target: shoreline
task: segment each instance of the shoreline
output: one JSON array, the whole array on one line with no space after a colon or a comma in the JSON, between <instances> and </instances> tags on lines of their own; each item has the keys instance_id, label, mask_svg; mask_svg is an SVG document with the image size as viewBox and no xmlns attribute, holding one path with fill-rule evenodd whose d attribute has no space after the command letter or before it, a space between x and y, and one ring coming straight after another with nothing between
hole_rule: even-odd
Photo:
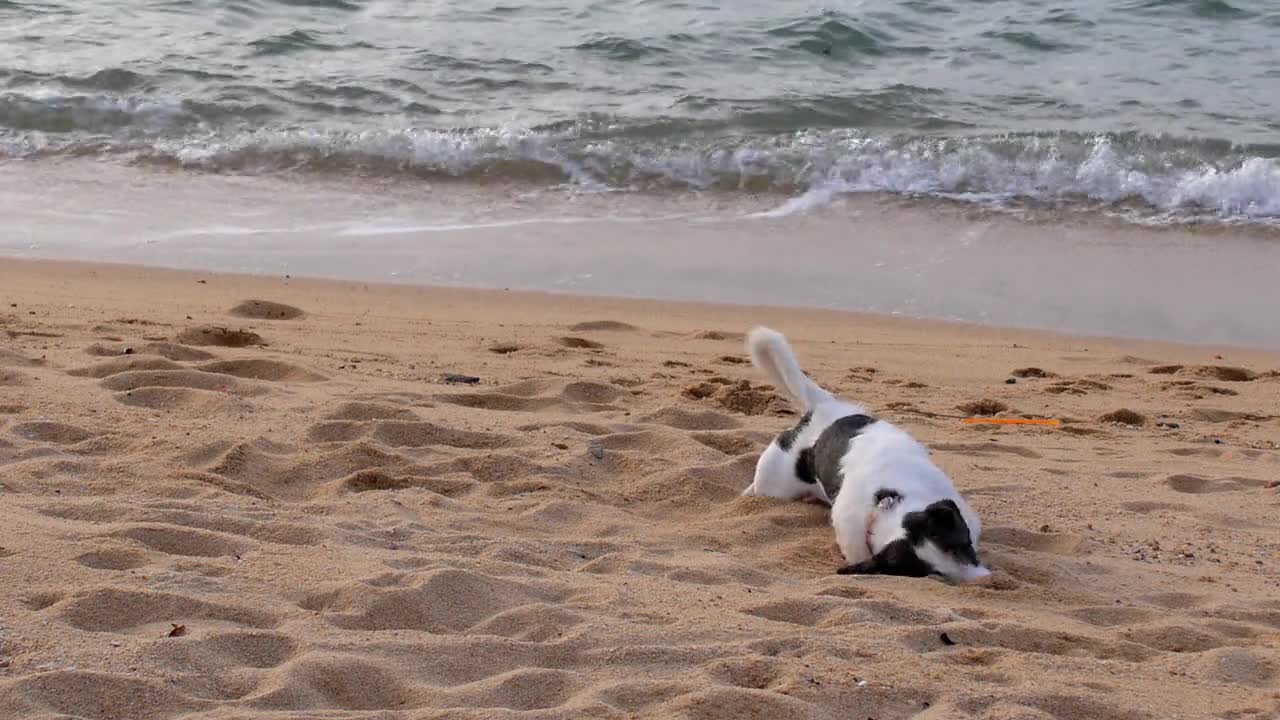
<instances>
[{"instance_id":1,"label":"shoreline","mask_svg":"<svg viewBox=\"0 0 1280 720\"><path fill-rule=\"evenodd\" d=\"M730 334L743 334L761 318L802 318L805 326L839 328L842 334L855 327L874 333L890 332L945 339L967 338L992 347L1034 345L1073 350L1086 347L1131 349L1186 358L1221 359L1227 354L1242 360L1265 363L1280 359L1280 350L1262 347L1169 341L1156 338L1096 335L1032 327L1002 326L967 321L800 305L775 305L581 293L541 289L424 285L408 282L364 281L320 276L270 275L109 261L0 257L0 263L11 263L11 267L0 266L0 278L19 288L30 275L74 287L64 298L71 301L85 284L110 287L133 281L162 284L175 289L182 287L193 292L208 290L208 280L221 280L236 291L265 293L286 298L311 297L327 292L348 296L372 292L410 303L443 302L474 314L457 318L458 322L486 314L494 302L516 301L524 312L514 316L526 322L564 320L578 303L611 309L613 313L632 319L675 309L742 319L743 328L725 330ZM225 303L231 298L225 289L211 294ZM685 330L692 332L699 328L689 325Z\"/></svg>"},{"instance_id":2,"label":"shoreline","mask_svg":"<svg viewBox=\"0 0 1280 720\"><path fill-rule=\"evenodd\" d=\"M1061 331L1074 334L1280 349L1280 332L1264 309L1280 303L1280 291L1270 279L1276 233L1260 228L1144 228L1068 214L1035 221L945 204L920 204L879 197L849 197L822 209L773 218L758 216L776 207L776 199L698 194L662 196L528 192L522 188L384 183L357 187L333 180L149 172L109 165L73 162L38 166L0 163L0 209L9 219L10 233L0 241L0 256L120 262L205 270L455 287L512 288L581 294L831 309ZM48 206L47 197L66 197L66 208Z\"/></svg>"}]
</instances>

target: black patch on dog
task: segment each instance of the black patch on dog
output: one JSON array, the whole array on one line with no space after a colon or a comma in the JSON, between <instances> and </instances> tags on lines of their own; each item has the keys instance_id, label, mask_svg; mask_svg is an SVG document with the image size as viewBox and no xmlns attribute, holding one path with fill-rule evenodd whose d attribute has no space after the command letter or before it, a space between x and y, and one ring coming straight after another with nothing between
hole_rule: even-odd
<instances>
[{"instance_id":1,"label":"black patch on dog","mask_svg":"<svg viewBox=\"0 0 1280 720\"><path fill-rule=\"evenodd\" d=\"M866 427L877 421L875 418L864 414L855 414L838 419L823 430L813 447L800 454L811 451L808 470L823 486L828 498L833 502L844 480L840 471L840 463L843 457L848 451L850 442L864 431ZM800 473L801 459L797 460L797 474L803 481L805 476Z\"/></svg>"},{"instance_id":2,"label":"black patch on dog","mask_svg":"<svg viewBox=\"0 0 1280 720\"><path fill-rule=\"evenodd\" d=\"M801 450L797 457L795 468L795 472L798 479L802 482L810 484L817 482L814 457L814 448L811 447Z\"/></svg>"},{"instance_id":3,"label":"black patch on dog","mask_svg":"<svg viewBox=\"0 0 1280 720\"><path fill-rule=\"evenodd\" d=\"M854 564L844 566L838 570L838 574L874 574L913 577L925 577L933 574L933 569L917 556L908 538L900 538L888 544L870 559Z\"/></svg>"},{"instance_id":4,"label":"black patch on dog","mask_svg":"<svg viewBox=\"0 0 1280 720\"><path fill-rule=\"evenodd\" d=\"M919 545L927 540L933 542L941 550L956 557L963 564L978 565L978 558L972 543L970 530L954 500L946 499L931 504L923 510L906 514L903 518L903 526L906 531L908 540L914 545Z\"/></svg>"},{"instance_id":5,"label":"black patch on dog","mask_svg":"<svg viewBox=\"0 0 1280 720\"><path fill-rule=\"evenodd\" d=\"M812 411L805 413L794 427L784 431L777 436L776 441L780 448L784 451L790 451L798 436L810 422L812 418Z\"/></svg>"}]
</instances>

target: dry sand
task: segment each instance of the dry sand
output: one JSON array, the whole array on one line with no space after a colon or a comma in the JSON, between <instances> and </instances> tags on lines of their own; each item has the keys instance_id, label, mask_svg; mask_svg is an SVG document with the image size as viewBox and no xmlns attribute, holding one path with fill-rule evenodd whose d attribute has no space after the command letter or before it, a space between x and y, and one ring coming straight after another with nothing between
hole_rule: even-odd
<instances>
[{"instance_id":1,"label":"dry sand","mask_svg":"<svg viewBox=\"0 0 1280 720\"><path fill-rule=\"evenodd\" d=\"M0 268L0 564L0 717L9 718L912 718L1272 718L1280 716L1279 490L1280 357L1261 353L1055 336L833 313L394 287L5 260ZM986 522L982 551L996 575L990 587L955 587L931 580L834 576L839 559L822 507L738 496L763 445L796 416L744 363L740 333L761 322L785 331L817 380L906 427L927 443ZM1069 418L1063 429L975 427L910 411L963 415L956 407L989 399L1009 407L1000 414ZM480 377L476 386L445 384L448 372ZM1140 427L1099 420L1123 408Z\"/></svg>"}]
</instances>

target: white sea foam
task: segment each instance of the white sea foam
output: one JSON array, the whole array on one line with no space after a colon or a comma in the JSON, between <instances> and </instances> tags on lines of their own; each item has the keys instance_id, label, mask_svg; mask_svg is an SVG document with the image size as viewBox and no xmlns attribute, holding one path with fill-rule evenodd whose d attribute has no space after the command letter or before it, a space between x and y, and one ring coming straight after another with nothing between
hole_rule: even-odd
<instances>
[{"instance_id":1,"label":"white sea foam","mask_svg":"<svg viewBox=\"0 0 1280 720\"><path fill-rule=\"evenodd\" d=\"M1249 157L1226 169L1205 162L1196 167L1155 172L1136 167L1139 158L1121 154L1110 140L1098 139L1082 161L1071 161L1056 153L1029 153L1009 159L973 143L957 152L939 156L925 148L860 148L861 152L844 156L806 191L759 216L778 217L821 207L843 194L877 192L935 196L989 204L1002 204L1018 200L1060 204L1082 199L1106 205L1137 199L1163 213L1183 211L1196 218L1210 212L1224 219L1270 220L1280 218L1280 162L1273 158Z\"/></svg>"},{"instance_id":2,"label":"white sea foam","mask_svg":"<svg viewBox=\"0 0 1280 720\"><path fill-rule=\"evenodd\" d=\"M1145 204L1145 218L1217 219L1235 222L1272 222L1280 220L1280 160L1224 145L1168 138L1066 134L946 137L869 136L857 131L826 130L763 138L580 139L577 127L548 131L512 126L463 130L416 128L349 129L324 127L187 133L176 136L133 136L138 127L81 141L53 140L38 133L0 134L0 154L23 156L63 153L114 152L201 169L252 171L295 169L373 174L406 173L572 187L579 190L683 189L775 193L791 197L760 216L777 217L819 208L845 194L874 192L942 197L990 205L1029 202L1059 206ZM177 110L164 104L95 102L52 96L53 107L68 101L73 112L99 113L111 123L122 122L115 114L136 113L161 124Z\"/></svg>"}]
</instances>

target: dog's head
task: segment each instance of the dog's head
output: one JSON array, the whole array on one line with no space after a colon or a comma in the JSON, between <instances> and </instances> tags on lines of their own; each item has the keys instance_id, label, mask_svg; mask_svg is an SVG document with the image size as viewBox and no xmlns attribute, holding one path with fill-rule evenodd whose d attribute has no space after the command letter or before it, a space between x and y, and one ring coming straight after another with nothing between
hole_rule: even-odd
<instances>
[{"instance_id":1,"label":"dog's head","mask_svg":"<svg viewBox=\"0 0 1280 720\"><path fill-rule=\"evenodd\" d=\"M939 576L951 582L978 582L990 577L990 572L979 560L971 538L970 529L957 504L952 499L934 502L923 510L908 512L901 516L903 534L884 546L871 558L838 569L839 574L879 574L915 577ZM881 509L890 499L881 500Z\"/></svg>"},{"instance_id":2,"label":"dog's head","mask_svg":"<svg viewBox=\"0 0 1280 720\"><path fill-rule=\"evenodd\" d=\"M956 503L951 499L936 501L923 510L906 513L902 519L905 539L921 563L927 567L927 574L938 575L953 582L972 582L982 580L990 576L990 571L980 562L972 541L970 529Z\"/></svg>"}]
</instances>

